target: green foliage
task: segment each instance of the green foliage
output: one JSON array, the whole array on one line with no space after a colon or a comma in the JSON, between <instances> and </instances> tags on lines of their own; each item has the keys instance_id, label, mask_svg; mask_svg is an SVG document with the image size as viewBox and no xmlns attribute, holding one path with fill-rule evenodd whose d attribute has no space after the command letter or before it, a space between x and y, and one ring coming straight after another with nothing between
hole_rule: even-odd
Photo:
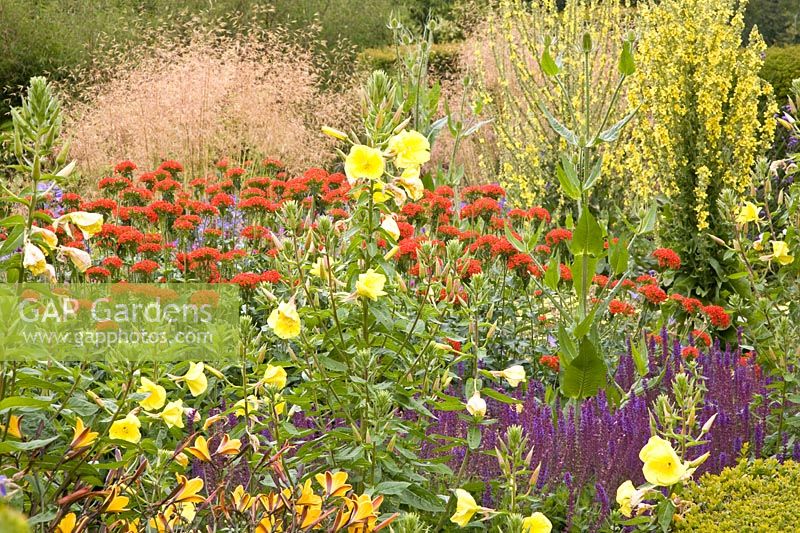
<instances>
[{"instance_id":1,"label":"green foliage","mask_svg":"<svg viewBox=\"0 0 800 533\"><path fill-rule=\"evenodd\" d=\"M457 74L461 49L459 43L436 43L430 48L429 66L432 73L439 78ZM395 71L398 66L398 50L401 56L407 52L407 48L398 48L394 46L385 46L376 48L367 48L360 53L359 59L369 70L383 70L389 72Z\"/></svg>"},{"instance_id":2,"label":"green foliage","mask_svg":"<svg viewBox=\"0 0 800 533\"><path fill-rule=\"evenodd\" d=\"M771 47L767 49L764 64L760 72L761 77L771 84L779 104L782 105L786 103L786 97L790 95L793 79L800 78L800 44L796 45L780 47Z\"/></svg>"},{"instance_id":3,"label":"green foliage","mask_svg":"<svg viewBox=\"0 0 800 533\"><path fill-rule=\"evenodd\" d=\"M796 0L748 0L744 17L745 23L745 37L749 34L753 26L757 26L766 43L770 45L775 45L795 43L800 43L800 11Z\"/></svg>"},{"instance_id":4,"label":"green foliage","mask_svg":"<svg viewBox=\"0 0 800 533\"><path fill-rule=\"evenodd\" d=\"M9 507L0 504L0 524L3 524L1 529L3 533L29 533L30 531L26 518L19 512Z\"/></svg>"},{"instance_id":5,"label":"green foliage","mask_svg":"<svg viewBox=\"0 0 800 533\"><path fill-rule=\"evenodd\" d=\"M697 485L689 487L683 497L696 503L693 507L683 515L683 519L676 521L676 529L682 531L722 532L737 531L790 531L795 529L797 524L796 510L800 504L800 492L794 489L800 485L800 464L790 461L780 464L775 458L751 462L743 461L735 467L726 469L718 475L704 475Z\"/></svg>"}]
</instances>

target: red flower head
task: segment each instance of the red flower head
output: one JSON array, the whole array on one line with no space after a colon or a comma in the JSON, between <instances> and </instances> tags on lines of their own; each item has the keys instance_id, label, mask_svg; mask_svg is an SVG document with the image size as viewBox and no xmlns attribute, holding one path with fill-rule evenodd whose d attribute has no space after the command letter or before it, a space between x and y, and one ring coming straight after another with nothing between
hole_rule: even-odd
<instances>
[{"instance_id":1,"label":"red flower head","mask_svg":"<svg viewBox=\"0 0 800 533\"><path fill-rule=\"evenodd\" d=\"M674 250L667 248L657 248L651 255L658 260L659 267L663 269L666 268L674 270L678 270L681 265L681 260L678 254Z\"/></svg>"},{"instance_id":2,"label":"red flower head","mask_svg":"<svg viewBox=\"0 0 800 533\"><path fill-rule=\"evenodd\" d=\"M140 261L131 266L131 273L142 273L148 275L150 275L159 268L158 263L152 260L147 259Z\"/></svg>"},{"instance_id":3,"label":"red flower head","mask_svg":"<svg viewBox=\"0 0 800 533\"><path fill-rule=\"evenodd\" d=\"M532 218L540 221L541 222L549 223L551 219L551 216L548 210L542 207L537 206L530 209L529 211Z\"/></svg>"},{"instance_id":4,"label":"red flower head","mask_svg":"<svg viewBox=\"0 0 800 533\"><path fill-rule=\"evenodd\" d=\"M696 347L692 346L687 346L681 349L681 355L686 361L691 361L699 357L699 351Z\"/></svg>"},{"instance_id":5,"label":"red flower head","mask_svg":"<svg viewBox=\"0 0 800 533\"><path fill-rule=\"evenodd\" d=\"M731 319L730 317L721 306L713 305L700 307L701 312L709 318L713 326L717 327L719 329L727 329L730 325Z\"/></svg>"},{"instance_id":6,"label":"red flower head","mask_svg":"<svg viewBox=\"0 0 800 533\"><path fill-rule=\"evenodd\" d=\"M572 231L562 228L556 228L549 231L545 236L545 242L550 246L555 246L564 241L568 241L572 239Z\"/></svg>"},{"instance_id":7,"label":"red flower head","mask_svg":"<svg viewBox=\"0 0 800 533\"><path fill-rule=\"evenodd\" d=\"M609 304L609 313L613 315L619 315L630 316L635 313L635 308L631 304L621 301L617 299L613 299Z\"/></svg>"},{"instance_id":8,"label":"red flower head","mask_svg":"<svg viewBox=\"0 0 800 533\"><path fill-rule=\"evenodd\" d=\"M549 368L555 372L559 372L559 357L556 355L542 355L539 360L540 364Z\"/></svg>"},{"instance_id":9,"label":"red flower head","mask_svg":"<svg viewBox=\"0 0 800 533\"><path fill-rule=\"evenodd\" d=\"M639 287L638 292L644 296L647 300L649 302L655 305L659 305L667 300L667 295L661 288L656 285L650 284L646 284Z\"/></svg>"},{"instance_id":10,"label":"red flower head","mask_svg":"<svg viewBox=\"0 0 800 533\"><path fill-rule=\"evenodd\" d=\"M572 281L573 277L570 267L563 263L560 263L559 266L560 278L565 281Z\"/></svg>"},{"instance_id":11,"label":"red flower head","mask_svg":"<svg viewBox=\"0 0 800 533\"><path fill-rule=\"evenodd\" d=\"M130 177L133 172L138 168L132 161L126 160L117 164L114 168L114 172L125 176Z\"/></svg>"}]
</instances>

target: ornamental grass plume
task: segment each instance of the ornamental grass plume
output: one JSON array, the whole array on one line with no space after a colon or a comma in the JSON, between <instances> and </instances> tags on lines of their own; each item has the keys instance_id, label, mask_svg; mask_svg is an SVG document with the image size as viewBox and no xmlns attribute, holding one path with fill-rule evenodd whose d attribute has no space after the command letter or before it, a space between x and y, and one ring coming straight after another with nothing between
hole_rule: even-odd
<instances>
[{"instance_id":1,"label":"ornamental grass plume","mask_svg":"<svg viewBox=\"0 0 800 533\"><path fill-rule=\"evenodd\" d=\"M123 54L112 49L99 65L78 73L65 91L78 87L77 93L67 103L67 132L72 141L71 155L79 160L83 175L102 176L116 161L131 159L141 166L157 166L163 159L178 159L185 165L187 176L211 174L220 155L227 155L235 163L266 156L277 156L291 169L299 170L333 156L332 141L319 133L321 125L343 126L354 111L349 85L341 89L323 88L323 68L305 45L316 39L314 28L308 28L305 35L295 35L278 27L252 27L236 36L223 30L232 22L228 20L219 25L190 23L179 28L165 27L141 37L139 46Z\"/></svg>"}]
</instances>

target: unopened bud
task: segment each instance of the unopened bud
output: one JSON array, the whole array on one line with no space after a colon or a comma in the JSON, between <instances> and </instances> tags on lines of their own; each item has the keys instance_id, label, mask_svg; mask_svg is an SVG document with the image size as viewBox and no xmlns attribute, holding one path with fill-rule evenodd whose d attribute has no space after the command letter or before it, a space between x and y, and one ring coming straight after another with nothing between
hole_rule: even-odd
<instances>
[{"instance_id":1,"label":"unopened bud","mask_svg":"<svg viewBox=\"0 0 800 533\"><path fill-rule=\"evenodd\" d=\"M709 432L717 416L717 413L715 413L706 421L701 430L701 434L705 434Z\"/></svg>"},{"instance_id":2,"label":"unopened bud","mask_svg":"<svg viewBox=\"0 0 800 533\"><path fill-rule=\"evenodd\" d=\"M346 133L340 130L331 127L323 126L321 129L322 133L330 137L340 140L347 140L348 137Z\"/></svg>"}]
</instances>

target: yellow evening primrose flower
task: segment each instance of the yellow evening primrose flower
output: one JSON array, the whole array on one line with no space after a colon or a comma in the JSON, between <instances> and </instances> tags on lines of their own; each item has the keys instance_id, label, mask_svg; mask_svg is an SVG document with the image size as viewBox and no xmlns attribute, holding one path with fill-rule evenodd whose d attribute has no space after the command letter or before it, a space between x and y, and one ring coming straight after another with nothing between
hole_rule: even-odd
<instances>
[{"instance_id":1,"label":"yellow evening primrose flower","mask_svg":"<svg viewBox=\"0 0 800 533\"><path fill-rule=\"evenodd\" d=\"M238 400L234 405L235 410L234 413L236 417L244 416L246 414L245 409L246 405L247 414L251 415L257 411L259 407L259 402L258 398L254 395L249 395L246 404L244 399Z\"/></svg>"},{"instance_id":2,"label":"yellow evening primrose flower","mask_svg":"<svg viewBox=\"0 0 800 533\"><path fill-rule=\"evenodd\" d=\"M155 411L161 409L164 405L166 401L166 392L164 387L157 384L145 377L141 377L141 385L136 392L142 394L147 394L148 396L139 402L140 406L149 411Z\"/></svg>"},{"instance_id":3,"label":"yellow evening primrose flower","mask_svg":"<svg viewBox=\"0 0 800 533\"><path fill-rule=\"evenodd\" d=\"M552 523L542 512L535 512L530 516L523 519L522 528L522 533L550 533L552 530Z\"/></svg>"},{"instance_id":4,"label":"yellow evening primrose flower","mask_svg":"<svg viewBox=\"0 0 800 533\"><path fill-rule=\"evenodd\" d=\"M785 241L772 241L772 256L775 261L782 265L787 265L792 263L794 259L792 255L790 255L789 251L789 247Z\"/></svg>"},{"instance_id":5,"label":"yellow evening primrose flower","mask_svg":"<svg viewBox=\"0 0 800 533\"><path fill-rule=\"evenodd\" d=\"M84 238L89 239L101 231L103 223L103 214L78 211L66 214L59 217L53 221L53 227L57 230L59 226L64 225L65 232L70 236L72 235L69 223L73 224L79 228L83 234Z\"/></svg>"},{"instance_id":6,"label":"yellow evening primrose flower","mask_svg":"<svg viewBox=\"0 0 800 533\"><path fill-rule=\"evenodd\" d=\"M45 228L41 228L36 226L31 226L30 231L31 235L39 235L47 246L52 250L56 248L58 244L58 237L54 232L49 230Z\"/></svg>"},{"instance_id":7,"label":"yellow evening primrose flower","mask_svg":"<svg viewBox=\"0 0 800 533\"><path fill-rule=\"evenodd\" d=\"M74 429L73 438L70 444L69 448L73 450L78 450L90 446L96 439L99 433L90 431L90 428L86 427L80 417L78 417Z\"/></svg>"},{"instance_id":8,"label":"yellow evening primrose flower","mask_svg":"<svg viewBox=\"0 0 800 533\"><path fill-rule=\"evenodd\" d=\"M636 491L632 481L628 480L618 487L616 494L616 501L620 507L620 512L626 517L630 518L632 515L632 500Z\"/></svg>"},{"instance_id":9,"label":"yellow evening primrose flower","mask_svg":"<svg viewBox=\"0 0 800 533\"><path fill-rule=\"evenodd\" d=\"M324 473L316 474L315 479L323 489L326 497L343 497L353 487L347 483L348 476L347 472L340 471L332 474L329 470Z\"/></svg>"},{"instance_id":10,"label":"yellow evening primrose flower","mask_svg":"<svg viewBox=\"0 0 800 533\"><path fill-rule=\"evenodd\" d=\"M191 362L189 364L189 368L183 378L190 390L193 397L196 397L205 392L208 385L207 378L204 373L204 363L200 362L199 363Z\"/></svg>"},{"instance_id":11,"label":"yellow evening primrose flower","mask_svg":"<svg viewBox=\"0 0 800 533\"><path fill-rule=\"evenodd\" d=\"M90 267L92 262L90 254L78 248L63 246L59 247L60 259L66 256L73 264L78 271L82 273L86 271Z\"/></svg>"},{"instance_id":12,"label":"yellow evening primrose flower","mask_svg":"<svg viewBox=\"0 0 800 533\"><path fill-rule=\"evenodd\" d=\"M291 339L298 336L301 330L301 321L293 300L287 302L281 302L278 307L272 311L267 321L268 325L280 339Z\"/></svg>"},{"instance_id":13,"label":"yellow evening primrose flower","mask_svg":"<svg viewBox=\"0 0 800 533\"><path fill-rule=\"evenodd\" d=\"M363 145L353 145L345 160L345 172L348 179L351 183L361 178L372 180L379 180L383 175L385 171L385 162L380 150Z\"/></svg>"},{"instance_id":14,"label":"yellow evening primrose flower","mask_svg":"<svg viewBox=\"0 0 800 533\"><path fill-rule=\"evenodd\" d=\"M28 269L33 275L37 276L43 273L47 270L47 264L45 255L39 247L29 241L26 242L24 247L23 264L24 268Z\"/></svg>"},{"instance_id":15,"label":"yellow evening primrose flower","mask_svg":"<svg viewBox=\"0 0 800 533\"><path fill-rule=\"evenodd\" d=\"M235 455L239 453L241 448L241 439L231 439L228 434L224 434L219 445L216 450L214 454L223 455Z\"/></svg>"},{"instance_id":16,"label":"yellow evening primrose flower","mask_svg":"<svg viewBox=\"0 0 800 533\"><path fill-rule=\"evenodd\" d=\"M451 516L450 521L462 527L466 526L474 515L480 508L470 493L462 489L456 489L455 491L457 499L456 512Z\"/></svg>"},{"instance_id":17,"label":"yellow evening primrose flower","mask_svg":"<svg viewBox=\"0 0 800 533\"><path fill-rule=\"evenodd\" d=\"M135 444L141 440L141 435L140 430L141 424L138 418L130 412L125 418L115 421L111 426L109 433L109 438L116 440L123 440Z\"/></svg>"},{"instance_id":18,"label":"yellow evening primrose flower","mask_svg":"<svg viewBox=\"0 0 800 533\"><path fill-rule=\"evenodd\" d=\"M394 217L390 215L385 217L382 222L380 227L391 236L393 240L397 241L400 237L400 231L397 223Z\"/></svg>"},{"instance_id":19,"label":"yellow evening primrose flower","mask_svg":"<svg viewBox=\"0 0 800 533\"><path fill-rule=\"evenodd\" d=\"M430 151L430 144L427 138L418 132L413 130L409 131L404 130L389 139L388 146L388 152L394 156L394 162L397 167L405 169L405 168L418 167L429 161L431 156Z\"/></svg>"},{"instance_id":20,"label":"yellow evening primrose flower","mask_svg":"<svg viewBox=\"0 0 800 533\"><path fill-rule=\"evenodd\" d=\"M742 224L759 220L759 209L754 203L750 202L745 202L745 204L741 207L736 219L736 223Z\"/></svg>"},{"instance_id":21,"label":"yellow evening primrose flower","mask_svg":"<svg viewBox=\"0 0 800 533\"><path fill-rule=\"evenodd\" d=\"M183 402L181 399L167 403L163 410L158 416L166 423L169 428L173 427L184 428Z\"/></svg>"},{"instance_id":22,"label":"yellow evening primrose flower","mask_svg":"<svg viewBox=\"0 0 800 533\"><path fill-rule=\"evenodd\" d=\"M72 533L76 526L77 522L77 518L76 514L71 512L65 515L59 522L56 526L54 533Z\"/></svg>"},{"instance_id":23,"label":"yellow evening primrose flower","mask_svg":"<svg viewBox=\"0 0 800 533\"><path fill-rule=\"evenodd\" d=\"M206 438L202 436L198 436L195 440L194 445L186 448L184 450L200 460L204 462L211 462L211 455L208 447Z\"/></svg>"},{"instance_id":24,"label":"yellow evening primrose flower","mask_svg":"<svg viewBox=\"0 0 800 533\"><path fill-rule=\"evenodd\" d=\"M420 178L420 171L419 167L412 167L404 170L396 182L401 186L413 201L418 201L424 196L424 185Z\"/></svg>"},{"instance_id":25,"label":"yellow evening primrose flower","mask_svg":"<svg viewBox=\"0 0 800 533\"><path fill-rule=\"evenodd\" d=\"M643 471L644 477L649 483L659 486L670 486L682 480L687 475L687 468L681 461L677 454L672 447L671 443L657 436L652 436L640 452L639 457L644 462Z\"/></svg>"},{"instance_id":26,"label":"yellow evening primrose flower","mask_svg":"<svg viewBox=\"0 0 800 533\"><path fill-rule=\"evenodd\" d=\"M514 365L502 371L490 371L493 376L505 379L512 388L516 388L521 382L525 381L526 377L524 368L520 365Z\"/></svg>"},{"instance_id":27,"label":"yellow evening primrose flower","mask_svg":"<svg viewBox=\"0 0 800 533\"><path fill-rule=\"evenodd\" d=\"M469 414L477 418L482 418L486 415L487 407L486 401L482 399L479 391L475 390L472 396L466 404L466 408Z\"/></svg>"},{"instance_id":28,"label":"yellow evening primrose flower","mask_svg":"<svg viewBox=\"0 0 800 533\"><path fill-rule=\"evenodd\" d=\"M382 274L376 272L372 269L370 269L365 273L360 274L356 283L356 293L362 297L368 298L374 301L379 297L387 294L383 289L386 282L386 277Z\"/></svg>"},{"instance_id":29,"label":"yellow evening primrose flower","mask_svg":"<svg viewBox=\"0 0 800 533\"><path fill-rule=\"evenodd\" d=\"M262 382L266 385L273 387L279 390L283 389L286 385L287 381L287 373L283 367L268 364L267 368L266 368Z\"/></svg>"},{"instance_id":30,"label":"yellow evening primrose flower","mask_svg":"<svg viewBox=\"0 0 800 533\"><path fill-rule=\"evenodd\" d=\"M197 493L203 488L204 484L203 480L200 477L187 480L186 476L176 474L180 487L174 499L177 502L201 503L206 499Z\"/></svg>"}]
</instances>

